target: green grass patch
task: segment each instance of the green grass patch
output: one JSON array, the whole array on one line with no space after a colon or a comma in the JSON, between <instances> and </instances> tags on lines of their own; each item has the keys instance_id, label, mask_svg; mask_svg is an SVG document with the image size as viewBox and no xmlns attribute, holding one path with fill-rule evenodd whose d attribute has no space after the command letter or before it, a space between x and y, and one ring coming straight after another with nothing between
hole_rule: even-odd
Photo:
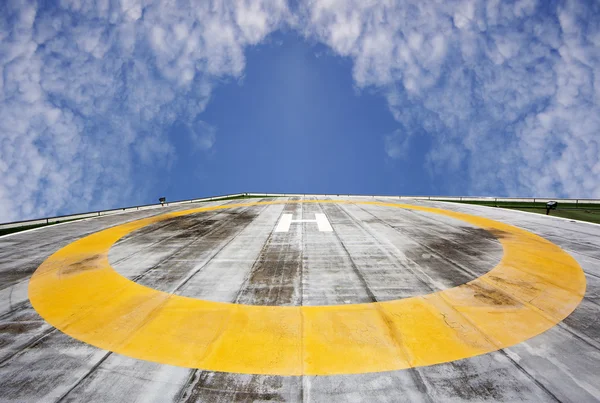
<instances>
[{"instance_id":1,"label":"green grass patch","mask_svg":"<svg viewBox=\"0 0 600 403\"><path fill-rule=\"evenodd\" d=\"M563 218L583 221L600 224L600 205L587 203L562 203L558 202L558 208L555 210L550 210L550 215ZM449 202L504 208L536 213L546 215L546 202L522 202L492 201L463 201L453 200Z\"/></svg>"},{"instance_id":2,"label":"green grass patch","mask_svg":"<svg viewBox=\"0 0 600 403\"><path fill-rule=\"evenodd\" d=\"M560 209L555 210L551 210L549 215L568 219L577 220L600 224L600 209L587 209L583 208L573 209ZM526 211L541 214L546 214L546 209L532 208L520 208L516 210Z\"/></svg>"},{"instance_id":3,"label":"green grass patch","mask_svg":"<svg viewBox=\"0 0 600 403\"><path fill-rule=\"evenodd\" d=\"M27 225L21 226L2 229L0 229L0 236L32 229L49 226L63 222L76 221L81 219L74 219L72 220L66 220L53 222L49 223L45 223L33 225Z\"/></svg>"},{"instance_id":4,"label":"green grass patch","mask_svg":"<svg viewBox=\"0 0 600 403\"><path fill-rule=\"evenodd\" d=\"M442 200L444 201L468 204L491 206L495 207L518 208L546 208L546 202L521 202L484 200L478 201L470 201L448 200ZM559 203L559 209L596 209L600 210L600 204L582 203L574 204L576 203Z\"/></svg>"},{"instance_id":5,"label":"green grass patch","mask_svg":"<svg viewBox=\"0 0 600 403\"><path fill-rule=\"evenodd\" d=\"M7 228L3 229L0 229L0 236L1 236L22 231L36 228L43 227L49 225L44 223L45 224L32 225L16 227Z\"/></svg>"}]
</instances>

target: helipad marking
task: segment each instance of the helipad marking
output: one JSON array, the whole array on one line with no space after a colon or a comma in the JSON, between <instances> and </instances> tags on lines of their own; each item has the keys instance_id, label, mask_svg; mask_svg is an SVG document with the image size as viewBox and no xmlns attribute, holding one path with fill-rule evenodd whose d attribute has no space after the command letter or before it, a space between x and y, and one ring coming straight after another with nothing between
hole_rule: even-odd
<instances>
[{"instance_id":1,"label":"helipad marking","mask_svg":"<svg viewBox=\"0 0 600 403\"><path fill-rule=\"evenodd\" d=\"M576 261L559 247L536 235L510 225L461 213L419 206L374 202L361 203L423 211L445 215L477 225L496 234L504 249L504 255L500 263L488 273L464 285L423 296L378 303L299 307L255 306L214 302L173 295L137 284L121 276L108 263L108 251L116 241L132 231L162 220L197 212L245 206L286 203L291 201L276 201L207 207L171 213L123 224L85 237L54 253L36 270L29 283L29 295L32 305L45 320L70 336L98 347L132 357L161 363L208 370L242 373L288 375L329 375L388 371L435 364L471 357L514 345L548 330L571 313L584 297L586 285L584 273ZM327 203L345 201L301 201Z\"/></svg>"},{"instance_id":2,"label":"helipad marking","mask_svg":"<svg viewBox=\"0 0 600 403\"><path fill-rule=\"evenodd\" d=\"M315 220L306 219L302 219L292 220L292 214L282 214L282 215L275 229L275 232L288 232L290 227L292 223L316 223L320 232L332 232L333 230L325 214L319 213L315 213Z\"/></svg>"}]
</instances>

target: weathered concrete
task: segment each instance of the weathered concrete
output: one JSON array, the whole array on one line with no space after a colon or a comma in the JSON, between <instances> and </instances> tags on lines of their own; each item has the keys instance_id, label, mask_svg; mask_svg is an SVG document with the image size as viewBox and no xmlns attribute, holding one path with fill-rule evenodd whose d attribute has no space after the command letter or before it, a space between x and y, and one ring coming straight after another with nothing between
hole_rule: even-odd
<instances>
[{"instance_id":1,"label":"weathered concrete","mask_svg":"<svg viewBox=\"0 0 600 403\"><path fill-rule=\"evenodd\" d=\"M414 201L415 205L431 206L490 218L524 228L559 245L576 259L586 273L587 291L582 303L568 318L542 334L511 347L479 356L442 364L395 371L351 375L305 376L249 375L182 368L135 359L102 350L69 337L45 322L28 302L27 283L33 272L49 255L81 237L124 222L189 207L185 205L96 218L0 238L0 401L197 401L218 402L245 401L309 401L314 402L383 401L596 401L600 400L600 226L487 207L438 202ZM293 203L241 207L198 213L162 221L130 233L113 246L108 257L112 266L122 275L148 287L192 298L251 305L304 306L366 303L412 297L458 286L485 274L503 258L502 246L492 234L466 223L448 217L423 212L360 204ZM331 233L320 232L314 223L293 223L288 232L273 232L282 214L293 214L294 218L313 219L315 213L324 213L335 231ZM220 201L211 205L234 204L241 201Z\"/></svg>"}]
</instances>

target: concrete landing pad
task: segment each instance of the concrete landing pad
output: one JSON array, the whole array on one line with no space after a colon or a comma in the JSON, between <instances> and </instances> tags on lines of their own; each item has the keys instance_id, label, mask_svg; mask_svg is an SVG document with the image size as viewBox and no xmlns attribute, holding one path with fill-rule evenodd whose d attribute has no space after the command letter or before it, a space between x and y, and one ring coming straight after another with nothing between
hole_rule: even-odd
<instances>
[{"instance_id":1,"label":"concrete landing pad","mask_svg":"<svg viewBox=\"0 0 600 403\"><path fill-rule=\"evenodd\" d=\"M600 401L600 226L502 209L448 203L355 197L330 199L300 198L246 199L161 208L101 217L0 237L0 401L192 401L215 402L250 401L334 402L463 401Z\"/></svg>"}]
</instances>

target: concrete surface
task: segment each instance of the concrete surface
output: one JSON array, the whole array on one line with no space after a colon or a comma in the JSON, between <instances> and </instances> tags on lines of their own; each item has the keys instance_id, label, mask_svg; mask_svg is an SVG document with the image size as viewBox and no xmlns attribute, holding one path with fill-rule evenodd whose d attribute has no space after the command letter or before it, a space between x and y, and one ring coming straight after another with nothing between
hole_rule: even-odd
<instances>
[{"instance_id":1,"label":"concrete surface","mask_svg":"<svg viewBox=\"0 0 600 403\"><path fill-rule=\"evenodd\" d=\"M399 370L341 375L307 375L291 376L244 374L179 367L131 358L81 342L54 328L38 315L28 299L28 282L33 273L50 255L86 235L139 219L190 208L186 205L100 217L0 238L0 401L194 401L217 402L250 401L371 402L426 401L566 401L579 402L600 401L600 226L493 208L440 202L413 201L413 205L434 207L485 217L520 227L552 242L574 257L584 271L587 284L586 296L572 314L540 335L498 351L446 363ZM113 268L121 275L147 287L185 297L254 306L310 307L394 301L452 289L484 275L500 262L505 252L497 236L461 220L428 212L351 203L298 203L300 197L289 198L296 203L247 206L195 213L156 222L129 233L111 247L108 258ZM320 231L315 222L292 223L287 232L274 232L284 214L292 214L294 220L315 220L315 214L324 214L334 232ZM203 204L203 206L231 205L246 201L234 200Z\"/></svg>"}]
</instances>

